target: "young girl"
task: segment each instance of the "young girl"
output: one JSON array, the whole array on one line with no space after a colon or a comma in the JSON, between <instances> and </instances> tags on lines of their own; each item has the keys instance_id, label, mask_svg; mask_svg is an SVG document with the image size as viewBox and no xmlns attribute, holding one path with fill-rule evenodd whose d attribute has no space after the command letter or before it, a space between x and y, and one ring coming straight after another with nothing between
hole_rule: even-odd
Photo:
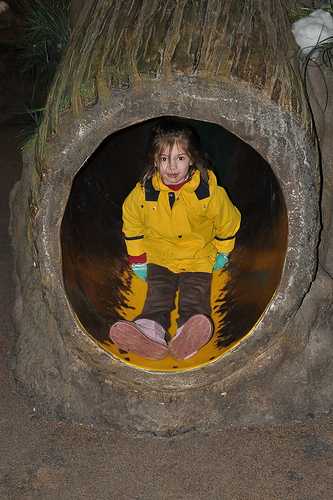
<instances>
[{"instance_id":1,"label":"young girl","mask_svg":"<svg viewBox=\"0 0 333 500\"><path fill-rule=\"evenodd\" d=\"M131 322L123 320L117 322L111 327L110 336L113 342L123 350L154 360L162 359L169 354L177 361L190 357L209 341L213 330L210 301L212 271L219 269L228 261L228 254L234 247L236 234L240 224L240 213L231 202L223 188L217 185L216 176L208 169L209 164L196 131L186 123L166 118L160 121L151 134L149 152L149 163L141 179L123 203L123 230L130 262L134 272L147 281L147 296L142 313ZM169 344L170 313L175 308L175 295L179 288L177 330L176 334Z\"/></svg>"}]
</instances>

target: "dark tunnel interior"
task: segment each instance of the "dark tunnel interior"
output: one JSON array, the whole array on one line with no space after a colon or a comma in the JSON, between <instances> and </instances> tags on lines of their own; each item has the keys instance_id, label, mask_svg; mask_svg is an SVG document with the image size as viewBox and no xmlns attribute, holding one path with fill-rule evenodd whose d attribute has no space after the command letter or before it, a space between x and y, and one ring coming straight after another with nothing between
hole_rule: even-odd
<instances>
[{"instance_id":1,"label":"dark tunnel interior","mask_svg":"<svg viewBox=\"0 0 333 500\"><path fill-rule=\"evenodd\" d=\"M131 272L122 233L121 208L123 201L138 181L145 162L147 141L156 120L148 120L117 132L106 138L79 170L74 179L61 226L61 244L64 286L69 301L79 321L86 331L107 350L124 361L139 366L162 370L186 369L212 362L248 335L251 330L260 319L273 296L278 285L283 267L287 245L288 225L286 206L278 181L271 168L259 153L233 134L216 124L200 121L188 120L196 129L214 161L214 169L219 181L242 214L242 224L237 236L236 245L230 256L228 265L212 279L215 286L212 301L214 332L213 338L197 360L195 356L182 364L173 365L155 361L141 364L141 360L118 350L108 339L109 327L117 320L123 318L131 320L143 303L145 292L144 283L137 283Z\"/></svg>"}]
</instances>

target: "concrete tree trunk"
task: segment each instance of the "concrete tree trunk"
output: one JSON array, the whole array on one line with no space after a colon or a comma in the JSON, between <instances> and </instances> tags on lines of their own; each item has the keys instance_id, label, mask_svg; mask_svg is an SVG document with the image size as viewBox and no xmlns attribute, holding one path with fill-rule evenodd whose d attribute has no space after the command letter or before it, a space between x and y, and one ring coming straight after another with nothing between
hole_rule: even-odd
<instances>
[{"instance_id":1,"label":"concrete tree trunk","mask_svg":"<svg viewBox=\"0 0 333 500\"><path fill-rule=\"evenodd\" d=\"M11 230L16 256L17 299L14 313L18 334L15 350L15 380L34 407L43 414L93 425L166 435L227 425L273 423L331 413L332 371L330 364L332 319L332 221L330 217L332 194L329 182L329 171L325 171L324 226L319 265L317 259L320 223L320 175L316 135L300 78L295 46L285 8L279 0L245 0L155 1L93 0L87 3L78 19L73 5L74 30L49 96L37 143L25 153L22 179L14 188L11 199ZM164 115L168 115L217 125L235 135L261 155L270 168L265 170L281 191L287 219L286 238L280 277L273 293L249 333L223 356L198 368L175 372L144 369L131 365L112 355L85 327L64 280L63 264L64 246L61 235L65 213L77 175L107 137ZM119 301L124 287L125 258L121 250L112 269L114 295ZM89 285L84 291L89 300Z\"/></svg>"}]
</instances>

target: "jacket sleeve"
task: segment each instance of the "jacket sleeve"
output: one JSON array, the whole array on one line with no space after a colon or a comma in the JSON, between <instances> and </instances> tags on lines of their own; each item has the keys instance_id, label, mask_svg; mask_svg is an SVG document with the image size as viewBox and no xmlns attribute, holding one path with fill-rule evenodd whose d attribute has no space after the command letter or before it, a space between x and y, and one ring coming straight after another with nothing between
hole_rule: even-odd
<instances>
[{"instance_id":1,"label":"jacket sleeve","mask_svg":"<svg viewBox=\"0 0 333 500\"><path fill-rule=\"evenodd\" d=\"M145 252L144 243L144 235L143 212L142 208L143 204L143 191L139 183L136 186L124 201L122 209L123 215L123 231L128 254L134 256L139 256Z\"/></svg>"},{"instance_id":2,"label":"jacket sleeve","mask_svg":"<svg viewBox=\"0 0 333 500\"><path fill-rule=\"evenodd\" d=\"M238 209L233 205L226 192L222 187L216 185L216 190L212 198L210 210L209 210L216 232L214 243L219 254L220 253L227 253L231 251L235 245L236 234L240 226L241 219L241 215Z\"/></svg>"}]
</instances>

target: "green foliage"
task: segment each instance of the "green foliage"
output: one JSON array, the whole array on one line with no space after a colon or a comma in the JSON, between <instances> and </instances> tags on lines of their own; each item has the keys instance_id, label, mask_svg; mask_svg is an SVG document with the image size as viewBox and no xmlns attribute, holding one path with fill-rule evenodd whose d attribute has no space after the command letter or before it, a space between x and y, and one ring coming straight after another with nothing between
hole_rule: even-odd
<instances>
[{"instance_id":1,"label":"green foliage","mask_svg":"<svg viewBox=\"0 0 333 500\"><path fill-rule=\"evenodd\" d=\"M299 50L298 57L302 65L302 79L306 93L307 95L307 71L309 66L315 66L321 71L326 89L326 107L328 100L328 94L324 73L321 68L325 67L332 71L333 71L333 36L320 41L305 55L304 54L303 50ZM319 7L315 7L313 1L312 6L308 7L299 1L296 1L293 8L290 13L290 18L292 23L296 22L300 19L308 17L311 13L316 11ZM333 0L329 0L326 4L321 7L321 9L329 13L333 18Z\"/></svg>"},{"instance_id":2,"label":"green foliage","mask_svg":"<svg viewBox=\"0 0 333 500\"><path fill-rule=\"evenodd\" d=\"M25 20L25 24L19 40L20 56L22 60L21 72L34 80L34 90L32 98L33 103L36 89L43 94L47 92L57 70L71 33L69 17L69 9L71 0L33 0L30 2L19 2L19 6L24 14ZM25 114L29 120L29 125L22 130L22 135L26 137L20 148L23 150L35 141L43 116L44 107L34 108L35 107L27 108L21 114Z\"/></svg>"},{"instance_id":3,"label":"green foliage","mask_svg":"<svg viewBox=\"0 0 333 500\"><path fill-rule=\"evenodd\" d=\"M319 51L319 62L315 62L316 66L325 65L328 69L333 70L333 37L329 37L315 45L311 50L306 56L302 58L302 62L307 66L314 57L315 52Z\"/></svg>"},{"instance_id":4,"label":"green foliage","mask_svg":"<svg viewBox=\"0 0 333 500\"><path fill-rule=\"evenodd\" d=\"M26 21L25 26L22 30L19 45L21 49L22 62L22 72L33 77L36 86L43 86L48 87L52 80L58 67L65 48L68 42L71 32L69 18L69 11L70 1L52 0L32 0L24 10Z\"/></svg>"},{"instance_id":5,"label":"green foliage","mask_svg":"<svg viewBox=\"0 0 333 500\"><path fill-rule=\"evenodd\" d=\"M24 138L20 146L22 151L26 149L29 146L36 140L38 133L39 128L42 120L43 112L45 108L44 107L38 108L34 108L30 109L26 107L24 111L16 113L27 116L29 119L25 128L21 131L20 135L24 137Z\"/></svg>"},{"instance_id":6,"label":"green foliage","mask_svg":"<svg viewBox=\"0 0 333 500\"><path fill-rule=\"evenodd\" d=\"M304 57L300 54L299 57L302 63L302 79L306 93L307 95L307 71L309 66L313 66L318 68L321 72L323 80L326 90L326 101L324 109L326 109L328 102L328 91L326 82L324 74L322 67L326 66L329 70L333 71L333 52L332 54L333 46L333 37L330 37L314 46L310 52ZM314 59L313 58L316 51L319 51L319 56Z\"/></svg>"},{"instance_id":7,"label":"green foliage","mask_svg":"<svg viewBox=\"0 0 333 500\"><path fill-rule=\"evenodd\" d=\"M296 0L293 7L290 11L289 15L291 22L292 23L293 23L303 18L307 17L313 12L319 8L314 6L314 2L312 2L312 6L307 6L302 2L298 0ZM328 12L333 16L333 0L328 0L326 4L325 5L321 7L321 9Z\"/></svg>"}]
</instances>

